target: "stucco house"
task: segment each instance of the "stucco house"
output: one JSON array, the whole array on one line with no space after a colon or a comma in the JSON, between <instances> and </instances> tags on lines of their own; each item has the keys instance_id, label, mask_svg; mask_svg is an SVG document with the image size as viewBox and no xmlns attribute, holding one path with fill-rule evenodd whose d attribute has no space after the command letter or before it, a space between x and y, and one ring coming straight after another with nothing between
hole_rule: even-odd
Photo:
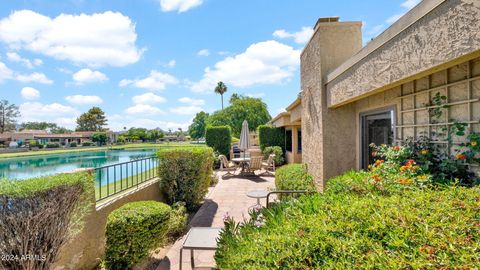
<instances>
[{"instance_id":1,"label":"stucco house","mask_svg":"<svg viewBox=\"0 0 480 270\"><path fill-rule=\"evenodd\" d=\"M314 28L314 33L301 55L301 95L286 111L273 119L271 124L301 131L301 160L315 177L320 190L324 188L325 180L348 170L365 168L371 160L369 143L399 144L409 137L415 139L422 135L433 137L433 130L440 126L450 126L454 120L468 123L467 132L480 132L480 0L424 0L377 37L362 47L361 22L340 22L338 18L320 18ZM434 121L429 113L432 98L438 93L446 98L445 103L448 107L441 121ZM300 107L300 118L295 107ZM291 134L292 149L295 141ZM288 160L295 163L299 159ZM440 144L447 142L436 140Z\"/></svg>"}]
</instances>

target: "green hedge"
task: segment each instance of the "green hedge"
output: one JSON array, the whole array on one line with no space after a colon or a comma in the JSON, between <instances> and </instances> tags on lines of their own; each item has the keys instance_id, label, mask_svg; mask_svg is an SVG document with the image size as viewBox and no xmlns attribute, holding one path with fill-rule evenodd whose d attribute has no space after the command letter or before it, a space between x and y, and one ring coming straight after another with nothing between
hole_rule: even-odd
<instances>
[{"instance_id":1,"label":"green hedge","mask_svg":"<svg viewBox=\"0 0 480 270\"><path fill-rule=\"evenodd\" d=\"M177 148L164 148L158 151L157 155L159 159L159 167L160 187L168 203L185 202L187 209L192 210L196 208L204 198L207 192L211 182L213 170L213 150L208 147L179 147Z\"/></svg>"},{"instance_id":2,"label":"green hedge","mask_svg":"<svg viewBox=\"0 0 480 270\"><path fill-rule=\"evenodd\" d=\"M385 194L361 187L368 185L362 174L350 173L344 176L335 178L329 181L325 193L311 196L303 196L297 201L291 201L263 211L263 226L250 222L239 227L229 226L221 235L218 249L215 256L219 269L476 269L480 263L479 252L480 248L479 197L480 187L470 188L455 186L439 188L409 188L402 191Z\"/></svg>"},{"instance_id":3,"label":"green hedge","mask_svg":"<svg viewBox=\"0 0 480 270\"><path fill-rule=\"evenodd\" d=\"M172 216L172 208L168 205L155 201L140 201L126 204L110 213L107 220L106 231L106 265L108 269L126 269L130 268L136 263L140 261L147 256L151 250L166 242L169 233L172 229L170 223ZM175 223L177 227L182 225Z\"/></svg>"},{"instance_id":4,"label":"green hedge","mask_svg":"<svg viewBox=\"0 0 480 270\"><path fill-rule=\"evenodd\" d=\"M88 172L68 173L22 180L0 180L0 249L3 254L21 257L35 255L43 260L0 260L0 269L49 269L57 259L58 251L81 230L84 224L84 215L91 210L94 202L94 176Z\"/></svg>"},{"instance_id":5,"label":"green hedge","mask_svg":"<svg viewBox=\"0 0 480 270\"><path fill-rule=\"evenodd\" d=\"M278 146L282 148L282 151L285 151L284 146L285 148L285 135L283 129L279 128L272 127L267 125L262 125L258 127L259 144L262 151L267 147L272 146Z\"/></svg>"},{"instance_id":6,"label":"green hedge","mask_svg":"<svg viewBox=\"0 0 480 270\"><path fill-rule=\"evenodd\" d=\"M58 143L47 143L46 146L46 148L59 148L60 146L60 144Z\"/></svg>"},{"instance_id":7,"label":"green hedge","mask_svg":"<svg viewBox=\"0 0 480 270\"><path fill-rule=\"evenodd\" d=\"M265 147L262 153L264 157L264 159L268 159L269 155L271 154L275 154L274 161L275 165L278 166L283 165L285 161L284 158L282 148L278 146L268 146L270 147Z\"/></svg>"},{"instance_id":8,"label":"green hedge","mask_svg":"<svg viewBox=\"0 0 480 270\"><path fill-rule=\"evenodd\" d=\"M316 190L313 177L307 172L303 164L288 164L277 169L275 175L275 185L277 190L301 190L314 191Z\"/></svg>"},{"instance_id":9,"label":"green hedge","mask_svg":"<svg viewBox=\"0 0 480 270\"><path fill-rule=\"evenodd\" d=\"M212 147L214 151L229 157L230 150L231 146L231 132L230 127L226 126L207 126L205 136L207 146Z\"/></svg>"}]
</instances>

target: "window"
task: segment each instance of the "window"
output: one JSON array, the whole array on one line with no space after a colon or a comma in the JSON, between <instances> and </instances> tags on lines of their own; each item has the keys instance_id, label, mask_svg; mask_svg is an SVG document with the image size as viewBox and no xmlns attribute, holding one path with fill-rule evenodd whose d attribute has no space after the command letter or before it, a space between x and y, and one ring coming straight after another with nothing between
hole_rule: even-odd
<instances>
[{"instance_id":1,"label":"window","mask_svg":"<svg viewBox=\"0 0 480 270\"><path fill-rule=\"evenodd\" d=\"M285 133L285 147L286 151L292 152L292 130L286 130Z\"/></svg>"},{"instance_id":2,"label":"window","mask_svg":"<svg viewBox=\"0 0 480 270\"><path fill-rule=\"evenodd\" d=\"M297 131L297 149L298 153L301 153L302 151L302 139L301 135L302 135L301 129L300 127Z\"/></svg>"}]
</instances>

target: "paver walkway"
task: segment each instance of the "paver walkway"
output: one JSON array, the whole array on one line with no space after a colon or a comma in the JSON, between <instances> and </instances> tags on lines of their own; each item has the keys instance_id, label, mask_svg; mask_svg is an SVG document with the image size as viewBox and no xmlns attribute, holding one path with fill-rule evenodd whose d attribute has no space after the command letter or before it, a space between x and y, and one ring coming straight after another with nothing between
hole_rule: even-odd
<instances>
[{"instance_id":1,"label":"paver walkway","mask_svg":"<svg viewBox=\"0 0 480 270\"><path fill-rule=\"evenodd\" d=\"M237 221L239 221L249 217L248 212L248 208L257 203L255 199L246 196L247 192L253 190L274 189L274 177L266 175L262 176L245 178L236 176L223 179L219 176L219 182L208 194L205 202L192 219L189 225L191 227L224 227L223 218L226 213ZM156 270L175 270L179 269L179 254L180 248L184 240L185 236L175 242L167 253L166 256ZM201 266L206 266L210 267L215 265L213 257L214 251L195 251L195 265L197 270ZM182 266L184 270L191 270L189 251L184 251ZM261 199L262 204L265 205L265 199Z\"/></svg>"}]
</instances>

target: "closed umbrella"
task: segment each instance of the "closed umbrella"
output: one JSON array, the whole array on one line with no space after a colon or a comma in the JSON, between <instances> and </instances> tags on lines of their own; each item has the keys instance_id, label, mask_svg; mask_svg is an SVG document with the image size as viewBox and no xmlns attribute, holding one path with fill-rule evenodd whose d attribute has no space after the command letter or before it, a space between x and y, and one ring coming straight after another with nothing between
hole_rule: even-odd
<instances>
[{"instance_id":1,"label":"closed umbrella","mask_svg":"<svg viewBox=\"0 0 480 270\"><path fill-rule=\"evenodd\" d=\"M239 145L238 144L239 149L243 151L244 153L244 159L245 157L245 151L249 149L251 147L249 133L248 123L245 119L242 124L242 129L241 131Z\"/></svg>"}]
</instances>

